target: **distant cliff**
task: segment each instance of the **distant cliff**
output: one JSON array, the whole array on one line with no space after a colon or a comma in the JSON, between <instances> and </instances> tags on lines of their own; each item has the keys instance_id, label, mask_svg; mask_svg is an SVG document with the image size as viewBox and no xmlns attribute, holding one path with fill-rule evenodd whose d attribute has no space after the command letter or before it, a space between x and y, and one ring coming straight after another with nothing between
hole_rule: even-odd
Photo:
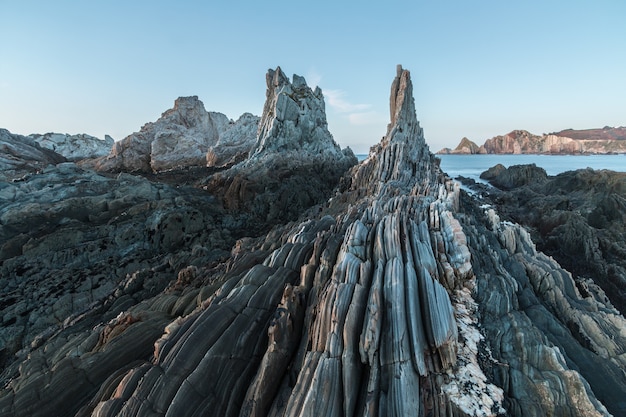
<instances>
[{"instance_id":1,"label":"distant cliff","mask_svg":"<svg viewBox=\"0 0 626 417\"><path fill-rule=\"evenodd\" d=\"M438 154L601 154L626 153L626 127L605 127L601 129L593 129L577 130L569 129L548 134L536 135L524 130L514 130L507 134L496 136L485 141L482 146L478 146L467 138L463 138L455 149L445 148L439 151Z\"/></svg>"}]
</instances>

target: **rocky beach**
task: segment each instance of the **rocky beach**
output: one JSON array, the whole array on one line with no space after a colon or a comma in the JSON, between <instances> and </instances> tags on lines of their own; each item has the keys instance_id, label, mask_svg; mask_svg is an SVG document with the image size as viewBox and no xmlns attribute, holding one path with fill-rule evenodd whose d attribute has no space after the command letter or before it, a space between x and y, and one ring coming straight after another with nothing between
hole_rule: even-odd
<instances>
[{"instance_id":1,"label":"rocky beach","mask_svg":"<svg viewBox=\"0 0 626 417\"><path fill-rule=\"evenodd\" d=\"M280 67L266 72L266 100L260 117L247 113L235 120L207 110L197 96L181 97L160 118L118 142L85 135L17 135L0 129L0 382L0 416L360 416L626 416L625 250L626 188L624 174L580 170L550 178L539 167L495 168L485 175L495 185L471 196L442 171L417 118L410 72L398 65L390 90L390 118L385 135L360 164L349 148L341 149L328 129L323 91L310 88L302 76L287 77Z\"/></svg>"}]
</instances>

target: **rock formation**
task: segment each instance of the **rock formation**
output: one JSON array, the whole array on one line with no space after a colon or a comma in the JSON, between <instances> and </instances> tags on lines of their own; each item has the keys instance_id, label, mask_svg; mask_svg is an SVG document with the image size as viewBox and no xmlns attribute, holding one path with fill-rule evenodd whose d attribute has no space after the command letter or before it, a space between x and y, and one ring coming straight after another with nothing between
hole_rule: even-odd
<instances>
[{"instance_id":1,"label":"rock formation","mask_svg":"<svg viewBox=\"0 0 626 417\"><path fill-rule=\"evenodd\" d=\"M626 128L604 128L606 129L569 130L548 134L536 135L524 130L514 130L505 135L496 136L487 140L479 147L464 138L454 151L446 148L439 151L440 154L570 154L595 154L626 153L626 143L624 139ZM574 138L566 136L571 134Z\"/></svg>"},{"instance_id":2,"label":"rock formation","mask_svg":"<svg viewBox=\"0 0 626 417\"><path fill-rule=\"evenodd\" d=\"M31 138L20 135L12 134L7 129L0 129L0 181L7 181L19 179L29 174L38 172L48 165L64 162L65 158L57 153L42 147Z\"/></svg>"},{"instance_id":3,"label":"rock formation","mask_svg":"<svg viewBox=\"0 0 626 417\"><path fill-rule=\"evenodd\" d=\"M622 313L626 313L626 264L624 255L626 251L626 174L604 170L596 171L589 169L566 172L549 178L543 169L532 165L494 167L481 175L501 190L491 189L481 193L497 206L502 215L529 228L539 248L556 259L574 274L577 284L582 288L587 280L591 279L603 288L609 299Z\"/></svg>"},{"instance_id":4,"label":"rock formation","mask_svg":"<svg viewBox=\"0 0 626 417\"><path fill-rule=\"evenodd\" d=\"M224 132L220 134L216 144L207 152L206 159L207 166L214 167L231 166L244 160L248 157L250 152L256 141L256 133L258 129L260 118L249 113L245 113L236 121L230 123L228 128Z\"/></svg>"},{"instance_id":5,"label":"rock formation","mask_svg":"<svg viewBox=\"0 0 626 417\"><path fill-rule=\"evenodd\" d=\"M313 91L302 76L293 75L293 84L279 67L275 70L269 70L266 76L267 89L266 100L258 129L256 143L250 151L249 157L240 163L207 179L203 184L204 188L222 199L226 209L249 212L247 227L256 231L259 225L275 224L289 220L295 220L302 211L331 197L331 192L347 170L358 162L350 148L342 150L328 131L322 91L318 87Z\"/></svg>"},{"instance_id":6,"label":"rock formation","mask_svg":"<svg viewBox=\"0 0 626 417\"><path fill-rule=\"evenodd\" d=\"M436 153L441 154L473 154L484 153L484 148L479 147L477 144L465 137L464 136L460 142L455 149L445 148Z\"/></svg>"},{"instance_id":7,"label":"rock formation","mask_svg":"<svg viewBox=\"0 0 626 417\"><path fill-rule=\"evenodd\" d=\"M173 108L167 111L155 122L145 124L140 131L132 134L115 144L108 156L101 158L96 162L96 168L101 171L156 172L191 166L207 166L207 161L214 165L236 159L238 153L247 154L253 143L257 128L254 116L244 115L236 122L230 122L224 114L215 112L207 112L197 96L181 97L176 100ZM217 147L221 137L228 155L222 157ZM207 152L212 155L207 157Z\"/></svg>"},{"instance_id":8,"label":"rock formation","mask_svg":"<svg viewBox=\"0 0 626 417\"><path fill-rule=\"evenodd\" d=\"M178 227L183 240L168 249L167 262L129 274L103 301L68 319L47 336L29 345L3 373L4 388L0 392L0 416L285 416L579 416L623 415L626 392L626 321L593 282L585 282L585 292L557 262L537 250L525 228L502 220L493 209L482 207L445 176L427 146L416 115L409 72L399 66L391 87L390 122L385 136L362 163L334 178L335 190L331 197L312 207L296 199L297 220L278 222L271 231L240 239L223 263L178 255L189 251L188 231L172 219L167 229ZM229 209L221 217L224 231L238 221L234 215L265 206L262 199L279 199L283 183L301 186L318 181L324 170L298 169L324 137L325 118L314 106L316 95L296 76L292 85L279 69L268 74L268 93L257 142L250 159L214 175L203 185ZM141 215L160 219L167 208L180 207L183 194L161 207L128 208L120 217ZM331 146L322 150L320 162L349 163L350 155ZM151 283L164 267L177 274L165 287ZM142 248L146 237L128 234L127 250ZM195 233L202 233L205 223L199 223ZM133 261L120 266L134 269Z\"/></svg>"},{"instance_id":9,"label":"rock formation","mask_svg":"<svg viewBox=\"0 0 626 417\"><path fill-rule=\"evenodd\" d=\"M106 155L110 153L115 142L110 136L106 135L104 140L85 134L78 134L74 135L55 133L47 133L42 135L38 134L34 134L29 136L44 148L52 150L60 154L70 161L76 161L89 158L97 158Z\"/></svg>"}]
</instances>

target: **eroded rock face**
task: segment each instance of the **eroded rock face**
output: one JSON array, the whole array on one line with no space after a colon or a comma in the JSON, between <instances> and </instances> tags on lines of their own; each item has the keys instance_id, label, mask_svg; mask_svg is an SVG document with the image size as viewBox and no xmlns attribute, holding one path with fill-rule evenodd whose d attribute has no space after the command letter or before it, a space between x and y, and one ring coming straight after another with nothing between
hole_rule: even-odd
<instances>
[{"instance_id":1,"label":"eroded rock face","mask_svg":"<svg viewBox=\"0 0 626 417\"><path fill-rule=\"evenodd\" d=\"M302 77L294 75L292 84L279 67L275 70L269 70L266 77L267 85L266 100L258 131L256 142L247 159L227 170L214 175L203 184L205 188L222 199L227 209L250 212L249 227L253 230L257 229L259 224L273 224L295 219L303 210L327 200L340 179L348 169L357 163L357 159L349 148L342 150L334 140L327 127L323 95L319 87L313 92Z\"/></svg>"},{"instance_id":2,"label":"eroded rock face","mask_svg":"<svg viewBox=\"0 0 626 417\"><path fill-rule=\"evenodd\" d=\"M144 125L139 132L134 133L115 144L109 155L98 160L95 165L98 170L106 171L155 172L192 166L207 166L207 153L213 153L208 162L214 165L226 163L241 153L247 153L255 136L254 116L244 115L236 122L231 123L224 114L216 112L207 112L197 96L177 98L173 108L167 111L155 122ZM221 156L220 143L225 145L226 154Z\"/></svg>"},{"instance_id":3,"label":"eroded rock face","mask_svg":"<svg viewBox=\"0 0 626 417\"><path fill-rule=\"evenodd\" d=\"M0 129L0 181L9 181L21 178L32 173L36 173L49 165L52 165L66 161L63 156L53 151L43 148L31 138L20 135L12 134L7 129Z\"/></svg>"},{"instance_id":4,"label":"eroded rock face","mask_svg":"<svg viewBox=\"0 0 626 417\"><path fill-rule=\"evenodd\" d=\"M256 142L257 132L260 118L249 113L245 113L235 122L231 122L228 127L220 136L216 144L206 154L207 166L214 167L230 166L240 162L246 159Z\"/></svg>"},{"instance_id":5,"label":"eroded rock face","mask_svg":"<svg viewBox=\"0 0 626 417\"><path fill-rule=\"evenodd\" d=\"M111 178L98 175L67 162L46 168L23 181L9 183L0 181L0 304L2 308L2 325L0 329L0 366L9 367L17 358L13 355L22 350L21 358L81 314L122 298L132 304L163 289L183 267L193 264L200 266L225 256L236 238L237 228L226 229L222 209L215 199L205 194L149 182L143 178L124 174Z\"/></svg>"},{"instance_id":6,"label":"eroded rock face","mask_svg":"<svg viewBox=\"0 0 626 417\"><path fill-rule=\"evenodd\" d=\"M626 174L612 171L587 169L567 172L551 177L546 176L544 172L531 181L526 181L529 166L511 166L488 180L507 192L493 189L483 194L496 204L501 214L530 228L534 239L540 249L553 257L573 273L581 290L590 278L603 288L613 304L624 314L626 310L626 265L624 259L626 236ZM539 168L532 168L534 172L544 171ZM498 179L506 179L505 184Z\"/></svg>"},{"instance_id":7,"label":"eroded rock face","mask_svg":"<svg viewBox=\"0 0 626 417\"><path fill-rule=\"evenodd\" d=\"M110 153L115 142L110 136L106 135L104 140L85 134L78 134L74 135L55 133L47 133L42 135L38 134L34 134L29 136L44 148L49 149L60 154L70 161L76 161L89 158L96 158L104 156Z\"/></svg>"},{"instance_id":8,"label":"eroded rock face","mask_svg":"<svg viewBox=\"0 0 626 417\"><path fill-rule=\"evenodd\" d=\"M625 320L593 285L582 295L571 276L552 259L538 252L528 234L521 226L501 221L495 211L483 210L440 171L436 159L429 151L415 113L410 73L399 66L391 89L390 120L387 133L365 161L351 169L332 198L310 209L296 221L279 224L263 236L239 240L225 263L180 268L176 281L160 292L135 301L123 297L72 320L23 360L0 395L0 415L152 416L207 415L232 416L533 416L556 415L597 416L623 413ZM271 162L270 140L253 161ZM220 173L246 174L247 162Z\"/></svg>"}]
</instances>

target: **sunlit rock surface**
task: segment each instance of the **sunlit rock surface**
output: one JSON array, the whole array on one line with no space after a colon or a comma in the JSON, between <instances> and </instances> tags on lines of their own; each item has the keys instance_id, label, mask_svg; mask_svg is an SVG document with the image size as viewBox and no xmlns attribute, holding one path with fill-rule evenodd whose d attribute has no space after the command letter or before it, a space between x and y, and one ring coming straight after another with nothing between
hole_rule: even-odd
<instances>
[{"instance_id":1,"label":"sunlit rock surface","mask_svg":"<svg viewBox=\"0 0 626 417\"><path fill-rule=\"evenodd\" d=\"M133 298L114 292L108 302L66 322L57 332L28 351L19 364L2 374L6 385L0 395L0 415L25 416L353 416L595 416L624 414L626 321L603 297L581 295L569 274L552 259L537 251L527 232L518 225L502 222L494 211L482 209L440 171L437 159L430 153L416 115L409 72L399 66L391 87L390 122L385 136L364 161L334 181L338 187L325 203L301 210L297 221L279 223L268 233L238 240L226 262L180 267L176 279L160 292ZM298 91L309 93L303 80L295 77L291 86L279 70L268 72L268 95L256 146L249 160L220 173L222 179L207 183L205 188L225 193L218 196L233 210L251 210L255 196L270 196L255 188L251 166L268 173L289 164L279 156L318 148L311 138L321 136L313 121L300 130L302 120L322 120L319 112ZM285 182L297 174L311 180L315 170L298 171L296 164L282 171ZM287 104L277 107L276 91L289 91ZM325 147L323 152L335 158L346 153ZM302 139L299 148L287 140L291 134ZM137 288L130 278L127 292Z\"/></svg>"},{"instance_id":2,"label":"sunlit rock surface","mask_svg":"<svg viewBox=\"0 0 626 417\"><path fill-rule=\"evenodd\" d=\"M74 135L55 133L47 133L45 134L33 134L29 136L43 147L54 151L60 154L69 160L74 161L90 158L96 158L109 154L115 142L110 136L106 135L104 139L85 134L78 134Z\"/></svg>"},{"instance_id":3,"label":"sunlit rock surface","mask_svg":"<svg viewBox=\"0 0 626 417\"><path fill-rule=\"evenodd\" d=\"M31 138L20 135L14 134L5 129L0 129L0 181L8 181L22 179L26 176L40 171L47 166L67 161L63 156L53 151L42 147L35 141Z\"/></svg>"},{"instance_id":4,"label":"sunlit rock surface","mask_svg":"<svg viewBox=\"0 0 626 417\"><path fill-rule=\"evenodd\" d=\"M254 142L256 135L258 121L254 116L245 114L236 122L232 122L222 113L206 111L202 102L195 96L180 97L176 100L173 108L163 113L157 121L145 124L140 130L115 143L109 155L100 159L94 164L99 171L157 172L191 166L219 165L242 158L239 154L247 155ZM225 154L222 156L220 144L224 146Z\"/></svg>"}]
</instances>

